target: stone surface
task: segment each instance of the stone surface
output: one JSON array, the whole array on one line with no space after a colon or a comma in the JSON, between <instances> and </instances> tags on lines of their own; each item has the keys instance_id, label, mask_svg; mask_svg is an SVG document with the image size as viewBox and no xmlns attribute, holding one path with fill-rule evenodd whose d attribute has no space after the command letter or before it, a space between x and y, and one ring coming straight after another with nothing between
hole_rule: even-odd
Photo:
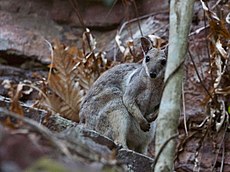
<instances>
[{"instance_id":1,"label":"stone surface","mask_svg":"<svg viewBox=\"0 0 230 172\"><path fill-rule=\"evenodd\" d=\"M97 30L111 30L116 29L125 18L130 19L137 16L133 4L122 4L121 2L117 2L114 6L107 6L100 1L79 1L76 6L75 1L61 0L44 0L40 1L32 0L21 0L19 4L17 0L1 0L0 7L0 57L3 58L6 54L8 55L22 57L27 57L38 60L44 63L49 62L48 57L50 54L49 47L45 40L52 41L58 39L68 44L78 44L83 30L76 12L79 11L86 26ZM149 14L153 6L150 8L145 8L153 3L149 0L148 1L138 2L137 5L139 15ZM160 9L167 9L167 3L165 2L157 1L153 4ZM110 43L110 39L103 38L101 42ZM111 35L110 32L106 35ZM101 37L97 38L101 40Z\"/></svg>"},{"instance_id":2,"label":"stone surface","mask_svg":"<svg viewBox=\"0 0 230 172\"><path fill-rule=\"evenodd\" d=\"M81 40L83 29L77 17L76 10L69 0L19 0L0 0L0 63L6 64L0 66L0 83L5 79L10 79L16 82L26 79L32 80L37 63L41 62L46 64L49 62L48 57L50 54L49 47L45 40L51 41L55 39L59 39L68 45L72 44L81 46ZM137 39L141 36L137 22L131 22L122 26L125 21L136 16L133 4L128 3L125 5L120 1L113 7L110 5L105 5L102 1L96 0L85 1L79 0L78 7L84 21L85 25L91 29L98 43L97 49L107 52L107 57L114 60L114 53L117 60L123 55L119 51L114 40L118 28L120 31L119 35L123 44L132 37L135 42L136 49L140 52ZM185 83L184 87L186 116L190 124L200 124L207 115L205 108L207 100L207 95L200 83L191 60L187 57L185 64ZM146 1L137 1L138 14L142 16L148 14L140 23L144 34L155 34L167 40L168 34L168 0L160 1L144 0ZM176 171L193 171L195 164L195 155L206 130L190 130L191 137L186 140L180 139L178 143L183 143L182 148L178 153L176 164ZM200 149L198 158L200 165L201 171L209 171L216 158L217 164L216 170L220 170L222 148L218 155L218 149L223 135L223 131L214 134L211 128ZM208 70L209 64L206 41L207 34L204 31L190 38L190 49L202 78L206 87L210 88L210 80ZM204 22L203 13L200 1L196 1L193 21L191 30L194 31L203 26ZM225 137L225 158L224 156L225 171L230 171L229 132L228 130ZM181 115L179 131L184 134L184 128L183 117ZM1 88L0 95L7 95ZM96 143L99 148L101 144L108 144L104 142ZM210 7L217 2L211 1ZM102 149L107 151L110 152L106 147ZM28 64L32 60L36 63ZM225 9L230 9L226 4ZM153 155L152 149L150 149L151 155ZM128 156L131 153L126 152Z\"/></svg>"}]
</instances>

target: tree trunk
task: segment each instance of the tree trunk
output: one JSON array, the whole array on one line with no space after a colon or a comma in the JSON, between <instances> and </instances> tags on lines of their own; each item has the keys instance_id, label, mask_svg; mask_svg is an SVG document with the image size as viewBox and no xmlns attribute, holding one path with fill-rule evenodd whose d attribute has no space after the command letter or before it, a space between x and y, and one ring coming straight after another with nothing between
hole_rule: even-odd
<instances>
[{"instance_id":1,"label":"tree trunk","mask_svg":"<svg viewBox=\"0 0 230 172\"><path fill-rule=\"evenodd\" d=\"M190 23L191 23L192 15L194 0L170 0L170 19L169 42L169 47L167 65L165 76L165 83L166 83L160 107L159 114L157 121L156 136L156 153L157 155L162 145L171 137L177 133L178 123L179 118L180 114L181 100L181 89L183 77L183 65L180 65L183 63L187 50L187 46ZM159 172L164 171L164 172L173 171L174 159L176 144L176 140L171 140L166 146L161 153L155 167L155 172Z\"/></svg>"}]
</instances>

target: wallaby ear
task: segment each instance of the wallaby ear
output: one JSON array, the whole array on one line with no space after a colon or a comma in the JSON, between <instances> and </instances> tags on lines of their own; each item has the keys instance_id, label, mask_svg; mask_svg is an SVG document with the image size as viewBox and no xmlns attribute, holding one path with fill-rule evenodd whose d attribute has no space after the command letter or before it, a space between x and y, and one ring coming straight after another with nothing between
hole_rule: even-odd
<instances>
[{"instance_id":1,"label":"wallaby ear","mask_svg":"<svg viewBox=\"0 0 230 172\"><path fill-rule=\"evenodd\" d=\"M166 56L168 55L168 46L166 46L163 50Z\"/></svg>"},{"instance_id":2,"label":"wallaby ear","mask_svg":"<svg viewBox=\"0 0 230 172\"><path fill-rule=\"evenodd\" d=\"M145 37L141 37L141 45L144 52L145 53L146 53L150 50L152 45L150 40L149 39Z\"/></svg>"}]
</instances>

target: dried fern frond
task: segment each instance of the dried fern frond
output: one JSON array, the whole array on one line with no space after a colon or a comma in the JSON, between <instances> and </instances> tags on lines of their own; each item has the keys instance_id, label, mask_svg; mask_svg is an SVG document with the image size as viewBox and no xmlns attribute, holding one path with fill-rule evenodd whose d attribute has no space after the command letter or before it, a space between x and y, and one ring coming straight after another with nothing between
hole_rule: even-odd
<instances>
[{"instance_id":1,"label":"dried fern frond","mask_svg":"<svg viewBox=\"0 0 230 172\"><path fill-rule=\"evenodd\" d=\"M220 131L224 124L229 122L229 115L227 110L229 106L229 78L229 69L228 71L230 52L229 50L230 46L229 41L230 37L230 33L226 25L225 19L224 19L217 15L213 10L208 7L207 3L202 0L200 0L204 11L208 20L210 29L209 30L209 34L208 36L210 48L210 72L213 84L211 95L207 104L207 110L211 123L210 123L216 131Z\"/></svg>"},{"instance_id":2,"label":"dried fern frond","mask_svg":"<svg viewBox=\"0 0 230 172\"><path fill-rule=\"evenodd\" d=\"M52 112L58 113L62 116L75 121L79 123L79 115L80 105L82 101L84 96L96 79L106 70L111 66L107 61L104 53L100 52L96 52L96 42L89 30L85 30L87 31L83 35L83 51L76 47L66 47L62 44L56 41L52 47L52 56L50 57L52 62L50 65L50 71L47 83L43 82L45 87L44 92L46 94L46 98L42 98L39 103L39 106L49 110Z\"/></svg>"},{"instance_id":3,"label":"dried fern frond","mask_svg":"<svg viewBox=\"0 0 230 172\"><path fill-rule=\"evenodd\" d=\"M105 56L105 53L103 52L96 52L96 42L94 38L90 32L88 28L83 34L83 56L79 57L78 58L78 62L77 66L78 70L76 70L76 75L78 76L78 80L80 85L83 89L87 91L91 86L93 83L101 74L112 66L112 62L108 61Z\"/></svg>"},{"instance_id":4,"label":"dried fern frond","mask_svg":"<svg viewBox=\"0 0 230 172\"><path fill-rule=\"evenodd\" d=\"M78 113L79 113L80 104L84 95L84 90L80 86L77 80L76 72L74 71L79 68L76 68L77 62L76 57L73 56L78 56L77 49L75 49L66 47L58 42L56 42L53 47L53 57L51 57L52 61L51 65L51 71L48 78L47 83L48 88L45 94L47 98L43 100L42 104L46 106L50 110L56 113L58 113L62 116L77 122L79 121L79 117Z\"/></svg>"}]
</instances>

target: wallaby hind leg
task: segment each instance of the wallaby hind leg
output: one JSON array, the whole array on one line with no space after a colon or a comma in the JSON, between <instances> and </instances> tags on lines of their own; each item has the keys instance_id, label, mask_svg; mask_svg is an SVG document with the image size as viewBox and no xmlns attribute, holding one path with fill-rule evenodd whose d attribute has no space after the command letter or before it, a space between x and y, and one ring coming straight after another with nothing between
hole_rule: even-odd
<instances>
[{"instance_id":1,"label":"wallaby hind leg","mask_svg":"<svg viewBox=\"0 0 230 172\"><path fill-rule=\"evenodd\" d=\"M129 148L127 146L127 139L128 129L130 117L128 113L128 112L124 106L121 106L121 108L111 109L111 105L109 111L108 109L107 111L105 106L104 111L100 113L100 117L97 122L97 126L96 130L100 132L102 134L114 140L115 143L120 144L125 148Z\"/></svg>"},{"instance_id":2,"label":"wallaby hind leg","mask_svg":"<svg viewBox=\"0 0 230 172\"><path fill-rule=\"evenodd\" d=\"M151 128L149 132L147 133L149 134L145 133L146 134L145 136L146 138L144 143L142 144L141 145L139 149L139 153L140 152L144 154L147 154L148 146L154 139L155 141L156 126L156 122L152 123L151 124Z\"/></svg>"},{"instance_id":3,"label":"wallaby hind leg","mask_svg":"<svg viewBox=\"0 0 230 172\"><path fill-rule=\"evenodd\" d=\"M142 142L144 143L134 148L134 152L135 151L139 153L141 153L147 155L148 147L149 143L150 144L150 140L149 142Z\"/></svg>"},{"instance_id":4,"label":"wallaby hind leg","mask_svg":"<svg viewBox=\"0 0 230 172\"><path fill-rule=\"evenodd\" d=\"M123 108L122 108L112 111L109 115L111 123L111 126L113 130L114 136L113 134L115 143L121 144L124 148L128 148L127 143L127 136L129 128L128 127L130 122L130 118L128 112L125 107Z\"/></svg>"}]
</instances>

